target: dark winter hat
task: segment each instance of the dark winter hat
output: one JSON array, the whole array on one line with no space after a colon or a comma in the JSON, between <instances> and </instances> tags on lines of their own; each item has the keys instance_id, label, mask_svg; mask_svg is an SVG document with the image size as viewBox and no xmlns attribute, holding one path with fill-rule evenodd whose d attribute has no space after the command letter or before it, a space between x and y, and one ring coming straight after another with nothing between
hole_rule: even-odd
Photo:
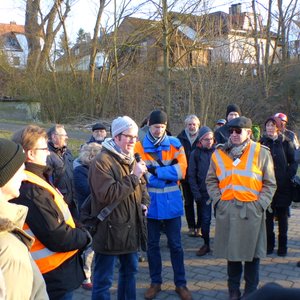
<instances>
[{"instance_id":1,"label":"dark winter hat","mask_svg":"<svg viewBox=\"0 0 300 300\"><path fill-rule=\"evenodd\" d=\"M167 114L165 112L158 110L156 111L152 111L149 117L149 126L155 124L163 124L167 125Z\"/></svg>"},{"instance_id":2,"label":"dark winter hat","mask_svg":"<svg viewBox=\"0 0 300 300\"><path fill-rule=\"evenodd\" d=\"M106 130L106 127L101 123L97 123L92 126L92 131L99 130Z\"/></svg>"},{"instance_id":3,"label":"dark winter hat","mask_svg":"<svg viewBox=\"0 0 300 300\"><path fill-rule=\"evenodd\" d=\"M213 133L213 132L210 128L206 126L202 126L199 130L199 135L198 133L199 139L200 142L208 133Z\"/></svg>"},{"instance_id":4,"label":"dark winter hat","mask_svg":"<svg viewBox=\"0 0 300 300\"><path fill-rule=\"evenodd\" d=\"M3 187L14 175L25 161L26 160L26 156L24 151L21 145L13 142L9 140L0 138L0 187Z\"/></svg>"},{"instance_id":5,"label":"dark winter hat","mask_svg":"<svg viewBox=\"0 0 300 300\"><path fill-rule=\"evenodd\" d=\"M252 127L252 123L251 119L248 118L244 116L240 116L242 117L235 118L231 120L231 121L227 123L227 126L233 128L247 128L251 129Z\"/></svg>"},{"instance_id":6,"label":"dark winter hat","mask_svg":"<svg viewBox=\"0 0 300 300\"><path fill-rule=\"evenodd\" d=\"M238 105L234 104L229 104L227 107L226 115L226 119L227 117L229 114L229 113L233 112L237 112L240 116L241 115L241 111Z\"/></svg>"},{"instance_id":7,"label":"dark winter hat","mask_svg":"<svg viewBox=\"0 0 300 300\"><path fill-rule=\"evenodd\" d=\"M221 124L225 125L226 124L226 120L224 119L218 119L216 123L217 124Z\"/></svg>"},{"instance_id":8,"label":"dark winter hat","mask_svg":"<svg viewBox=\"0 0 300 300\"><path fill-rule=\"evenodd\" d=\"M266 120L264 124L266 128L267 123L270 121L279 129L281 128L281 120L280 118L271 116L272 117L270 117Z\"/></svg>"}]
</instances>

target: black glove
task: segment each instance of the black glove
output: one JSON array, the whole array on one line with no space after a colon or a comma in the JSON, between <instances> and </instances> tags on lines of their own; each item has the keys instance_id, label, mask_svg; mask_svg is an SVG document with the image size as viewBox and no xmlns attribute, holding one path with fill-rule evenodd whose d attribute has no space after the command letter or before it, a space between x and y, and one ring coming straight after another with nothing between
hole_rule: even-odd
<instances>
[{"instance_id":1,"label":"black glove","mask_svg":"<svg viewBox=\"0 0 300 300\"><path fill-rule=\"evenodd\" d=\"M216 210L218 205L220 201L220 198L213 207L214 215L215 219L216 217Z\"/></svg>"},{"instance_id":2,"label":"black glove","mask_svg":"<svg viewBox=\"0 0 300 300\"><path fill-rule=\"evenodd\" d=\"M148 172L155 176L157 175L156 172L156 167L151 165L149 166L147 166Z\"/></svg>"},{"instance_id":3,"label":"black glove","mask_svg":"<svg viewBox=\"0 0 300 300\"><path fill-rule=\"evenodd\" d=\"M201 196L197 197L195 199L196 204L197 203L201 203L202 198L201 197Z\"/></svg>"}]
</instances>

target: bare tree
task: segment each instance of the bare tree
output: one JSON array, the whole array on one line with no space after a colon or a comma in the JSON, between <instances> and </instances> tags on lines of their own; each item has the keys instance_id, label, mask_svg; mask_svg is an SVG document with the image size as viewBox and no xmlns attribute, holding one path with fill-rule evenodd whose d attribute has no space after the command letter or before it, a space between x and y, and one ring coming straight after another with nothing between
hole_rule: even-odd
<instances>
[{"instance_id":1,"label":"bare tree","mask_svg":"<svg viewBox=\"0 0 300 300\"><path fill-rule=\"evenodd\" d=\"M40 0L26 0L25 32L28 43L29 49L27 69L32 72L42 71L46 69L48 60L54 40L62 25L61 21L57 21L58 10L63 7L62 19L66 18L70 10L70 2L73 0L54 0L48 11L44 14L42 11ZM42 38L43 43L40 42Z\"/></svg>"}]
</instances>

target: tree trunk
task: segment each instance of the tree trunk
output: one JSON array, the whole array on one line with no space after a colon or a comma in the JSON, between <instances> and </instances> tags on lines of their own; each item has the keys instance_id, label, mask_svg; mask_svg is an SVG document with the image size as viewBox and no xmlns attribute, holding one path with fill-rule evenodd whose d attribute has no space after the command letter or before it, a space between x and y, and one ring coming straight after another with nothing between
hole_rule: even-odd
<instances>
[{"instance_id":1,"label":"tree trunk","mask_svg":"<svg viewBox=\"0 0 300 300\"><path fill-rule=\"evenodd\" d=\"M162 0L163 8L163 20L162 24L163 30L163 42L162 40L163 48L163 59L164 81L165 97L165 101L166 111L168 116L171 116L171 103L170 82L170 74L169 61L170 57L169 48L169 34L168 13L168 9L167 0Z\"/></svg>"}]
</instances>

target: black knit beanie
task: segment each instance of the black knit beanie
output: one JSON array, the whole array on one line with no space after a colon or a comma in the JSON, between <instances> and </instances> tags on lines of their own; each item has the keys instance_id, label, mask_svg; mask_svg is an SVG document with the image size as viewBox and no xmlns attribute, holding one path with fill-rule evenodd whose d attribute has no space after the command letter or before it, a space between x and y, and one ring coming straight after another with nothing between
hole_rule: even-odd
<instances>
[{"instance_id":1,"label":"black knit beanie","mask_svg":"<svg viewBox=\"0 0 300 300\"><path fill-rule=\"evenodd\" d=\"M241 111L239 106L235 104L229 104L227 107L226 116L226 120L228 115L230 115L228 114L232 112L236 112L240 115L238 116L241 116Z\"/></svg>"},{"instance_id":2,"label":"black knit beanie","mask_svg":"<svg viewBox=\"0 0 300 300\"><path fill-rule=\"evenodd\" d=\"M14 175L25 161L26 160L26 156L24 151L21 145L15 143L9 140L0 138L0 187L3 187Z\"/></svg>"},{"instance_id":3,"label":"black knit beanie","mask_svg":"<svg viewBox=\"0 0 300 300\"><path fill-rule=\"evenodd\" d=\"M155 124L163 124L167 125L167 114L165 112L158 110L156 111L152 111L149 117L149 126Z\"/></svg>"}]
</instances>

